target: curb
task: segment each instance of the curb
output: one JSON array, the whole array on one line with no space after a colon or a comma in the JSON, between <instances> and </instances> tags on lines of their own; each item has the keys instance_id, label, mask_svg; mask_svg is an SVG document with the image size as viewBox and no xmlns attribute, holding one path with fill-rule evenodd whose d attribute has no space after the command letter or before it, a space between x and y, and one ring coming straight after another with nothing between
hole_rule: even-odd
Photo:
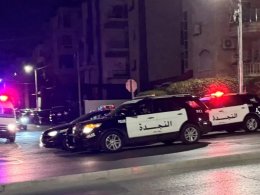
<instances>
[{"instance_id":1,"label":"curb","mask_svg":"<svg viewBox=\"0 0 260 195\"><path fill-rule=\"evenodd\" d=\"M82 185L87 182L96 182L99 180L120 178L121 177L126 177L148 173L184 169L201 168L205 169L208 167L219 167L224 165L228 167L227 163L239 163L243 164L248 163L251 161L260 159L260 151L258 152L252 152L248 153L236 154L225 156L210 157L208 158L193 159L184 161L180 161L168 163L157 164L140 166L134 167L115 169L104 171L93 172L89 173L85 173L48 178L47 179L31 181L22 182L0 185L0 194L11 194L13 195L18 194L22 194L21 192L31 193L35 193L40 192L57 189L72 188Z\"/></svg>"}]
</instances>

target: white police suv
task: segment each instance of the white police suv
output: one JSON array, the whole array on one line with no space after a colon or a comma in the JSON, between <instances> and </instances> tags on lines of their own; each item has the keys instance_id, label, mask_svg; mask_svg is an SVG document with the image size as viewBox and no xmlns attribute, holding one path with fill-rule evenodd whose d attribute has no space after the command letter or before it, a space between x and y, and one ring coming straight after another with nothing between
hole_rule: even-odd
<instances>
[{"instance_id":1,"label":"white police suv","mask_svg":"<svg viewBox=\"0 0 260 195\"><path fill-rule=\"evenodd\" d=\"M191 144L197 142L202 134L208 132L211 128L206 106L196 97L189 95L174 95L170 96L146 97L125 102L117 108L106 117L101 119L82 122L73 127L73 132L74 142L78 147L82 147L86 149L95 149L114 152L120 150L123 146L142 145L158 142L169 144L178 139L187 144Z\"/></svg>"},{"instance_id":2,"label":"white police suv","mask_svg":"<svg viewBox=\"0 0 260 195\"><path fill-rule=\"evenodd\" d=\"M255 95L249 94L222 94L218 92L216 96L213 94L212 96L206 97L199 99L203 102L208 106L209 110L209 117L213 127L213 130L225 130L229 132L233 132L240 129L241 127L248 132L252 132L256 131L259 127L260 121L260 102L259 98Z\"/></svg>"}]
</instances>

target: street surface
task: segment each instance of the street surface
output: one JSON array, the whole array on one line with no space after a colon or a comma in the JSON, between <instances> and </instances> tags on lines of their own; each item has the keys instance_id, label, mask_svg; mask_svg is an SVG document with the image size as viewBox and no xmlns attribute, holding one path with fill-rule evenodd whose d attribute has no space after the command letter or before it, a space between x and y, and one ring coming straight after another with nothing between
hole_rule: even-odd
<instances>
[{"instance_id":1,"label":"street surface","mask_svg":"<svg viewBox=\"0 0 260 195\"><path fill-rule=\"evenodd\" d=\"M119 180L114 179L97 181L96 183L88 183L83 186L74 188L66 189L59 191L45 192L40 194L75 195L141 195L147 195L145 194L154 195L259 195L260 185L260 172L255 170L260 170L260 166L258 162L257 164L237 166L223 168L185 172L185 170L177 172L168 172L149 174L138 176L133 176L132 178L126 177Z\"/></svg>"},{"instance_id":2,"label":"street surface","mask_svg":"<svg viewBox=\"0 0 260 195\"><path fill-rule=\"evenodd\" d=\"M0 140L0 184L41 179L51 177L82 173L119 168L147 165L159 163L166 163L186 160L199 158L203 158L257 151L260 151L260 132L253 134L238 133L231 135L224 133L220 133L204 137L198 144L192 145L184 145L177 143L170 146L166 146L162 144L128 149L121 152L112 154L106 153L96 153L82 152L72 153L64 151L60 149L48 149L39 147L39 138L42 132L38 131L26 131L24 132L19 132L17 136L17 140L15 144L5 143L5 140Z\"/></svg>"}]
</instances>

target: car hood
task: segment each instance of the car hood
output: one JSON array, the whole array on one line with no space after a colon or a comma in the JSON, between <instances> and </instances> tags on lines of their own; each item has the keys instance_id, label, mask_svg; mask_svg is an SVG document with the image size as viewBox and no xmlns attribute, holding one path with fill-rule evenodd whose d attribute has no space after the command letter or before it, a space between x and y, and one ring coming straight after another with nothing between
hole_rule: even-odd
<instances>
[{"instance_id":1,"label":"car hood","mask_svg":"<svg viewBox=\"0 0 260 195\"><path fill-rule=\"evenodd\" d=\"M47 133L53 131L58 131L63 130L70 127L71 126L73 125L69 123L65 123L67 124L63 124L55 126L54 126L44 131L44 133Z\"/></svg>"},{"instance_id":2,"label":"car hood","mask_svg":"<svg viewBox=\"0 0 260 195\"><path fill-rule=\"evenodd\" d=\"M111 117L107 116L99 119L91 120L89 120L83 121L78 124L82 125L94 123L93 124L99 123L103 123L107 121L115 119L115 117Z\"/></svg>"}]
</instances>

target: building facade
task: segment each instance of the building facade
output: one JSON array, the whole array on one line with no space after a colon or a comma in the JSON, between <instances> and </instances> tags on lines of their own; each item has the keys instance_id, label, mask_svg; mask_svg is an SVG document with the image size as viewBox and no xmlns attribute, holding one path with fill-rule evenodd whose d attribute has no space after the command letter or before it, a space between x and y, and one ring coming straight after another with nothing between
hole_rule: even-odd
<instances>
[{"instance_id":1,"label":"building facade","mask_svg":"<svg viewBox=\"0 0 260 195\"><path fill-rule=\"evenodd\" d=\"M77 8L69 8L63 7L58 9L56 14L46 26L46 37L42 43L36 47L33 55L34 63L41 67L47 67L40 71L42 76L39 76L43 84L46 96L45 100L77 99L79 94L82 99L127 99L131 98L131 94L126 89L125 84L128 79L132 79L136 80L138 87L138 91L142 91L150 89L158 84L171 81L179 77L191 69L185 65L188 63L183 59L182 51L181 34L182 18L182 0L165 0L161 1L157 0L86 0ZM50 101L54 104L61 103L61 102ZM46 84L46 79L50 82ZM46 88L53 89L48 91Z\"/></svg>"},{"instance_id":2,"label":"building facade","mask_svg":"<svg viewBox=\"0 0 260 195\"><path fill-rule=\"evenodd\" d=\"M138 91L146 90L152 87L152 83L170 80L181 75L183 71L181 64L180 23L181 25L181 0L176 1L166 0L162 1L154 0L87 0L82 6L83 35L84 39L83 47L85 51L83 57L81 67L81 78L84 84L83 89L84 98L89 99L110 99L131 98L130 94L125 88L125 82L129 79L135 79L138 84Z\"/></svg>"},{"instance_id":3,"label":"building facade","mask_svg":"<svg viewBox=\"0 0 260 195\"><path fill-rule=\"evenodd\" d=\"M182 32L186 32L182 38L184 44L183 45L184 56L186 60L186 67L192 69L196 78L226 76L237 76L238 68L238 24L237 17L235 14L235 10L237 10L237 1L215 0L183 0L183 14L182 12L183 21ZM259 18L260 10L260 2L256 0L248 0L242 1L243 13L243 48L244 70L244 75L246 78L260 76L259 49L259 38L260 22Z\"/></svg>"},{"instance_id":4,"label":"building facade","mask_svg":"<svg viewBox=\"0 0 260 195\"><path fill-rule=\"evenodd\" d=\"M77 68L78 60L78 49L82 35L82 31L81 20L82 16L81 9L77 7L62 7L57 10L56 15L50 19L49 23L45 24L45 39L35 49L33 53L32 60L38 69L38 76L40 95L42 98L42 107L50 107L60 105L68 104L73 101L76 101L78 96L77 90L78 86L77 82L78 74Z\"/></svg>"}]
</instances>

